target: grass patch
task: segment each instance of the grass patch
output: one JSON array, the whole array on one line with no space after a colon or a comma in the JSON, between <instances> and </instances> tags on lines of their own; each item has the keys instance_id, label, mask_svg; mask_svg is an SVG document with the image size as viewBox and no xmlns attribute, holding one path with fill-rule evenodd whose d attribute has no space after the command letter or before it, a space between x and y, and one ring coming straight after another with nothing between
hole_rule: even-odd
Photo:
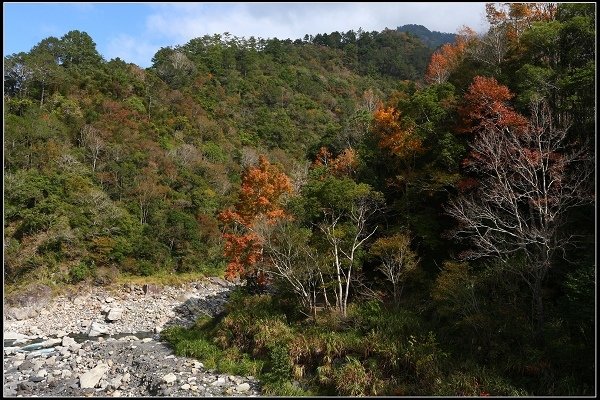
<instances>
[{"instance_id":1,"label":"grass patch","mask_svg":"<svg viewBox=\"0 0 600 400\"><path fill-rule=\"evenodd\" d=\"M115 279L115 284L119 285L130 284L139 285L148 284L152 284L170 286L185 284L190 282L202 280L206 277L203 273L196 272L177 273L164 271L159 271L154 274L147 276L140 276L125 274L121 274Z\"/></svg>"},{"instance_id":2,"label":"grass patch","mask_svg":"<svg viewBox=\"0 0 600 400\"><path fill-rule=\"evenodd\" d=\"M286 305L279 302L277 298L267 294L249 295L239 289L232 292L223 317L219 319L199 318L191 329L169 328L163 332L163 337L172 344L177 354L198 358L209 368L214 368L224 373L253 375L261 379L263 394L281 396L324 395L367 396L392 394L400 385L407 394L431 394L434 385L423 383L439 381L444 357L432 333L422 332L413 313L390 311L369 303L357 308L345 318L334 312L323 312L316 320L290 321L285 311Z\"/></svg>"}]
</instances>

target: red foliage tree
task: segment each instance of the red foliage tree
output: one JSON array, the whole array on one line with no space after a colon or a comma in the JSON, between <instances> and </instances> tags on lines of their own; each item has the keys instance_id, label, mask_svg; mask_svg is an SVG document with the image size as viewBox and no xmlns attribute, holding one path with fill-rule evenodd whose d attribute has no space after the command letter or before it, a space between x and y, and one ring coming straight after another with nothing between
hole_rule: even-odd
<instances>
[{"instance_id":1,"label":"red foliage tree","mask_svg":"<svg viewBox=\"0 0 600 400\"><path fill-rule=\"evenodd\" d=\"M222 211L219 215L219 219L227 225L227 230L223 235L225 242L224 256L229 260L225 276L230 280L238 277L256 281L260 284L264 278L257 267L262 258L262 245L257 234L253 230L254 223L262 219L266 219L267 223L272 223L286 216L280 204L283 195L292 191L291 180L275 166L271 164L264 156L260 156L258 166L247 169L243 177L241 190L235 207Z\"/></svg>"},{"instance_id":2,"label":"red foliage tree","mask_svg":"<svg viewBox=\"0 0 600 400\"><path fill-rule=\"evenodd\" d=\"M489 128L494 127L501 129L515 129L520 132L527 127L527 119L512 108L508 103L514 96L507 87L498 83L495 78L476 76L473 81L464 97L464 105L458 110L462 120L462 126L459 131L470 133L475 133L484 131Z\"/></svg>"}]
</instances>

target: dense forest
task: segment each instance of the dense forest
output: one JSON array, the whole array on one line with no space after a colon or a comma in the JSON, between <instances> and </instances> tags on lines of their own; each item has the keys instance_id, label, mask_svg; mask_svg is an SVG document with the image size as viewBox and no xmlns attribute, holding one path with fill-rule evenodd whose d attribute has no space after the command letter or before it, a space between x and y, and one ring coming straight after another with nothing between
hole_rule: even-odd
<instances>
[{"instance_id":1,"label":"dense forest","mask_svg":"<svg viewBox=\"0 0 600 400\"><path fill-rule=\"evenodd\" d=\"M413 25L375 32L354 31L307 35L301 40L241 38L227 34L199 37L181 45L159 49L147 70L118 59L103 60L89 34L77 30L42 40L29 51L4 57L4 290L17 290L34 281L52 285L109 284L119 277L187 273L219 275L241 283L220 318L200 317L193 329L171 328L162 333L180 354L201 358L207 367L237 374L260 376L266 395L442 395L447 396L594 395L595 389L595 3L489 3L486 8L489 31L479 35L467 27L450 36Z\"/></svg>"}]
</instances>

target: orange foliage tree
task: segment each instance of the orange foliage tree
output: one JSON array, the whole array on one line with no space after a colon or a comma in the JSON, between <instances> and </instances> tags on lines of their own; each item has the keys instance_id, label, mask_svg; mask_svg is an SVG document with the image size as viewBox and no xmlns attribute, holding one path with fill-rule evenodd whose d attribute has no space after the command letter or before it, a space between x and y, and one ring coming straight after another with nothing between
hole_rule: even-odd
<instances>
[{"instance_id":1,"label":"orange foliage tree","mask_svg":"<svg viewBox=\"0 0 600 400\"><path fill-rule=\"evenodd\" d=\"M334 175L340 177L353 175L358 165L358 158L355 150L351 148L346 148L335 158L326 147L321 147L314 160L313 167L324 166Z\"/></svg>"},{"instance_id":2,"label":"orange foliage tree","mask_svg":"<svg viewBox=\"0 0 600 400\"><path fill-rule=\"evenodd\" d=\"M379 141L380 148L388 150L392 154L403 160L420 153L424 150L422 142L414 133L414 126L403 121L400 112L393 107L379 108L374 115L373 131L376 137Z\"/></svg>"},{"instance_id":3,"label":"orange foliage tree","mask_svg":"<svg viewBox=\"0 0 600 400\"><path fill-rule=\"evenodd\" d=\"M224 255L229 261L225 275L228 279L243 278L260 284L264 283L264 277L257 268L257 264L262 260L262 244L258 235L254 232L253 225L260 220L264 220L268 223L273 223L286 217L285 213L280 204L283 195L292 191L291 180L275 166L271 164L264 156L260 156L257 166L248 168L243 175L241 190L237 202L233 208L226 209L219 214L219 219L226 224L227 228L223 235L225 242Z\"/></svg>"},{"instance_id":4,"label":"orange foliage tree","mask_svg":"<svg viewBox=\"0 0 600 400\"><path fill-rule=\"evenodd\" d=\"M465 55L467 47L475 36L475 32L468 27L464 27L458 34L454 43L447 43L432 54L425 76L425 80L429 83L434 83L438 84L446 82L451 73L459 64Z\"/></svg>"}]
</instances>

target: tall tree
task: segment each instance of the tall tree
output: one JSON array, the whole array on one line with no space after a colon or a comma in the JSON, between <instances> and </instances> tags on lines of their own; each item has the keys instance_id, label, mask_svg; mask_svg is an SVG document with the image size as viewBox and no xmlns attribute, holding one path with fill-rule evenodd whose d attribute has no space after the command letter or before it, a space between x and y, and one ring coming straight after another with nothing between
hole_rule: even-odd
<instances>
[{"instance_id":1,"label":"tall tree","mask_svg":"<svg viewBox=\"0 0 600 400\"><path fill-rule=\"evenodd\" d=\"M227 230L223 235L225 242L225 256L229 261L226 272L226 276L231 279L240 277L261 284L260 280L264 278L257 265L262 258L262 247L260 238L255 231L254 224L263 218L272 223L286 216L281 206L284 194L292 192L291 180L275 166L270 163L264 156L260 156L258 165L247 169L243 176L241 190L235 207L222 211L219 215L219 219L227 225Z\"/></svg>"},{"instance_id":2,"label":"tall tree","mask_svg":"<svg viewBox=\"0 0 600 400\"><path fill-rule=\"evenodd\" d=\"M455 237L468 240L473 247L461 255L463 259L490 257L501 260L508 270L518 274L531 290L533 317L537 333L541 334L544 322L543 284L557 255L561 255L573 240L573 235L562 236L560 228L564 225L568 210L590 201L589 178L592 171L582 145L569 142L566 132L568 127L557 126L551 110L544 101L531 105L531 118L523 125L524 118L505 105L485 109L490 112L480 118L479 111L476 135L471 144L471 157L466 164L468 169L476 173L479 179L477 188L450 201L446 211L458 221L458 226L454 232ZM505 98L509 93L505 87L492 85L495 89L491 96ZM469 94L474 95L474 86Z\"/></svg>"}]
</instances>

